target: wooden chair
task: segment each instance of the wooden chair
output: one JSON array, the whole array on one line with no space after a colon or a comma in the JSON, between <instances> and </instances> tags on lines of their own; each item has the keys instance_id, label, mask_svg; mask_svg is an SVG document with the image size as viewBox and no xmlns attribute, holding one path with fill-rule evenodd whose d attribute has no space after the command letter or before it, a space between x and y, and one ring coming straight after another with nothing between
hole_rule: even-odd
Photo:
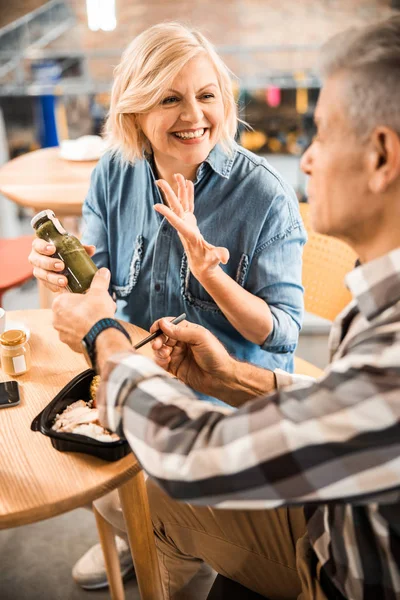
<instances>
[{"instance_id":1,"label":"wooden chair","mask_svg":"<svg viewBox=\"0 0 400 600\"><path fill-rule=\"evenodd\" d=\"M32 243L32 235L28 236L23 236L16 238L10 238L0 239L0 307L2 304L2 297L5 292L14 287L21 285L33 277L33 269L28 260L28 256L30 252Z\"/></svg>"},{"instance_id":2,"label":"wooden chair","mask_svg":"<svg viewBox=\"0 0 400 600\"><path fill-rule=\"evenodd\" d=\"M308 203L300 203L300 211L308 236L308 240L304 248L302 277L305 290L305 307L306 311L332 321L351 300L351 295L344 283L344 278L347 273L354 268L357 257L354 251L346 244L332 237L315 233L311 228L310 222L309 207Z\"/></svg>"},{"instance_id":3,"label":"wooden chair","mask_svg":"<svg viewBox=\"0 0 400 600\"><path fill-rule=\"evenodd\" d=\"M305 291L305 311L332 321L351 300L351 295L344 283L344 278L347 273L354 268L357 257L355 253L347 244L329 236L317 234L311 229L309 211L309 204L300 202L300 211L308 236L308 240L304 248L303 257L303 267L302 278ZM310 363L295 356L295 372L316 377L320 374L320 370Z\"/></svg>"}]
</instances>

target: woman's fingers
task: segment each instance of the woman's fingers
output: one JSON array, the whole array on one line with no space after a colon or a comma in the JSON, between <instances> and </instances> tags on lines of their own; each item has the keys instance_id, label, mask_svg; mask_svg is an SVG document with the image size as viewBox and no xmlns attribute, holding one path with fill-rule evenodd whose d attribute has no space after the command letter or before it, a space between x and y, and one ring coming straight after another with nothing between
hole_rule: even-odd
<instances>
[{"instance_id":1,"label":"woman's fingers","mask_svg":"<svg viewBox=\"0 0 400 600\"><path fill-rule=\"evenodd\" d=\"M198 236L194 227L173 212L170 208L165 205L161 204L154 205L154 209L165 217L168 221L177 231L184 238L188 241L193 243L198 240ZM198 230L196 226L197 232Z\"/></svg>"},{"instance_id":2,"label":"woman's fingers","mask_svg":"<svg viewBox=\"0 0 400 600\"><path fill-rule=\"evenodd\" d=\"M51 255L55 253L56 251L54 244L48 242L42 239L38 238L34 238L33 242L32 243L32 250L33 250L40 254L47 255Z\"/></svg>"},{"instance_id":3,"label":"woman's fingers","mask_svg":"<svg viewBox=\"0 0 400 600\"><path fill-rule=\"evenodd\" d=\"M65 288L68 282L66 276L58 274L39 267L34 267L33 272L34 277L41 280L46 283L51 285L58 290L59 292L60 288Z\"/></svg>"},{"instance_id":4,"label":"woman's fingers","mask_svg":"<svg viewBox=\"0 0 400 600\"><path fill-rule=\"evenodd\" d=\"M229 260L230 255L228 249L224 247L216 247L215 249L217 256L219 260L222 264L226 264Z\"/></svg>"},{"instance_id":5,"label":"woman's fingers","mask_svg":"<svg viewBox=\"0 0 400 600\"><path fill-rule=\"evenodd\" d=\"M64 270L64 263L60 259L50 258L56 251L55 246L37 238L33 242L31 251L28 258L29 262L35 267L51 271L60 272Z\"/></svg>"},{"instance_id":6,"label":"woman's fingers","mask_svg":"<svg viewBox=\"0 0 400 600\"><path fill-rule=\"evenodd\" d=\"M180 174L175 174L174 176L178 186L178 199L184 212L185 213L189 211L189 206L187 188L187 182L184 177Z\"/></svg>"},{"instance_id":7,"label":"woman's fingers","mask_svg":"<svg viewBox=\"0 0 400 600\"><path fill-rule=\"evenodd\" d=\"M205 249L206 249L215 257L216 261L223 263L221 264L226 264L229 260L230 256L229 251L227 248L223 247L216 247L213 245L204 240L203 244Z\"/></svg>"},{"instance_id":8,"label":"woman's fingers","mask_svg":"<svg viewBox=\"0 0 400 600\"><path fill-rule=\"evenodd\" d=\"M168 205L173 212L179 216L182 216L184 213L182 206L174 192L168 182L161 179L155 182L163 192Z\"/></svg>"},{"instance_id":9,"label":"woman's fingers","mask_svg":"<svg viewBox=\"0 0 400 600\"><path fill-rule=\"evenodd\" d=\"M34 277L43 282L51 291L58 292L64 290L67 285L67 278L64 276L58 275L49 271L42 269L36 266L33 270Z\"/></svg>"},{"instance_id":10,"label":"woman's fingers","mask_svg":"<svg viewBox=\"0 0 400 600\"><path fill-rule=\"evenodd\" d=\"M94 245L83 245L84 248L88 255L91 257L95 254L96 248Z\"/></svg>"},{"instance_id":11,"label":"woman's fingers","mask_svg":"<svg viewBox=\"0 0 400 600\"><path fill-rule=\"evenodd\" d=\"M194 184L192 181L188 180L186 182L187 193L188 203L188 210L193 213L194 213Z\"/></svg>"}]
</instances>

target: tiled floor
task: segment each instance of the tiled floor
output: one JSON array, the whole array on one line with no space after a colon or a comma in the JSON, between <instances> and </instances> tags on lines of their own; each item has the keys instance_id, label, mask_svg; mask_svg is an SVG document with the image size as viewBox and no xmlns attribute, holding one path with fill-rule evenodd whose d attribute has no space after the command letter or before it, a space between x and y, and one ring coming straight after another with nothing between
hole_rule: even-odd
<instances>
[{"instance_id":1,"label":"tiled floor","mask_svg":"<svg viewBox=\"0 0 400 600\"><path fill-rule=\"evenodd\" d=\"M97 539L96 529L93 516L88 510L80 509L70 513L39 523L11 530L0 531L0 600L104 600L109 597L108 591L86 592L78 587L71 578L71 569L74 563ZM298 355L322 367L327 363L327 324L307 315L298 350ZM6 310L14 310L39 307L39 302L36 283L32 281L21 288L5 293L3 305ZM29 232L29 220L18 221L13 210L7 213L7 228L0 200L0 214L2 218L2 229L7 231L7 235L14 236ZM131 581L126 584L126 597L132 600L140 599L135 581Z\"/></svg>"}]
</instances>

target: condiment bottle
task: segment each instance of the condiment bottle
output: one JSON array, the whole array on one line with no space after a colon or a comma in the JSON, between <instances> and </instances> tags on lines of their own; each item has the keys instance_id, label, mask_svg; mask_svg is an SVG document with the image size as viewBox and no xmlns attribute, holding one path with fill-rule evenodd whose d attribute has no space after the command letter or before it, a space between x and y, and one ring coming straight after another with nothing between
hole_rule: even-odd
<instances>
[{"instance_id":1,"label":"condiment bottle","mask_svg":"<svg viewBox=\"0 0 400 600\"><path fill-rule=\"evenodd\" d=\"M0 344L1 366L2 370L7 374L13 376L21 375L27 372L31 366L31 353L29 344L25 332L21 330L10 330L3 332L0 336Z\"/></svg>"},{"instance_id":2,"label":"condiment bottle","mask_svg":"<svg viewBox=\"0 0 400 600\"><path fill-rule=\"evenodd\" d=\"M56 252L52 257L61 259L65 265L65 269L61 274L66 276L68 281L67 289L72 292L77 293L83 293L87 291L97 270L97 267L89 256L80 242L75 236L71 235L64 229L52 210L46 209L35 215L31 221L31 225L35 230L36 236L53 244L56 248Z\"/></svg>"}]
</instances>

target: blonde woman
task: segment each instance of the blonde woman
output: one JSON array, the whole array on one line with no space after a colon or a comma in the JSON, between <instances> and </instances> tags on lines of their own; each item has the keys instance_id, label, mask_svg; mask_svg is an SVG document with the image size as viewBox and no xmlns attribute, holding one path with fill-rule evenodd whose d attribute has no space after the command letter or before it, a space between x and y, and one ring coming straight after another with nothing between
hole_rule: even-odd
<instances>
[{"instance_id":1,"label":"blonde woman","mask_svg":"<svg viewBox=\"0 0 400 600\"><path fill-rule=\"evenodd\" d=\"M83 208L85 231L83 240L98 266L107 266L111 271L111 287L117 298L117 316L147 329L160 317L186 312L188 320L202 325L212 331L236 357L273 370L278 367L291 371L303 312L303 291L301 283L301 255L305 237L295 194L266 160L247 151L234 142L238 119L228 69L202 34L177 23L164 23L150 28L137 37L126 50L116 71L106 129L110 150L100 161L92 176L91 186ZM35 268L35 275L56 292L67 284L60 272L64 265L49 257L55 250L40 240L35 240L30 259ZM85 587L100 587L99 583L106 583L104 572L91 578L81 563L76 579Z\"/></svg>"}]
</instances>

